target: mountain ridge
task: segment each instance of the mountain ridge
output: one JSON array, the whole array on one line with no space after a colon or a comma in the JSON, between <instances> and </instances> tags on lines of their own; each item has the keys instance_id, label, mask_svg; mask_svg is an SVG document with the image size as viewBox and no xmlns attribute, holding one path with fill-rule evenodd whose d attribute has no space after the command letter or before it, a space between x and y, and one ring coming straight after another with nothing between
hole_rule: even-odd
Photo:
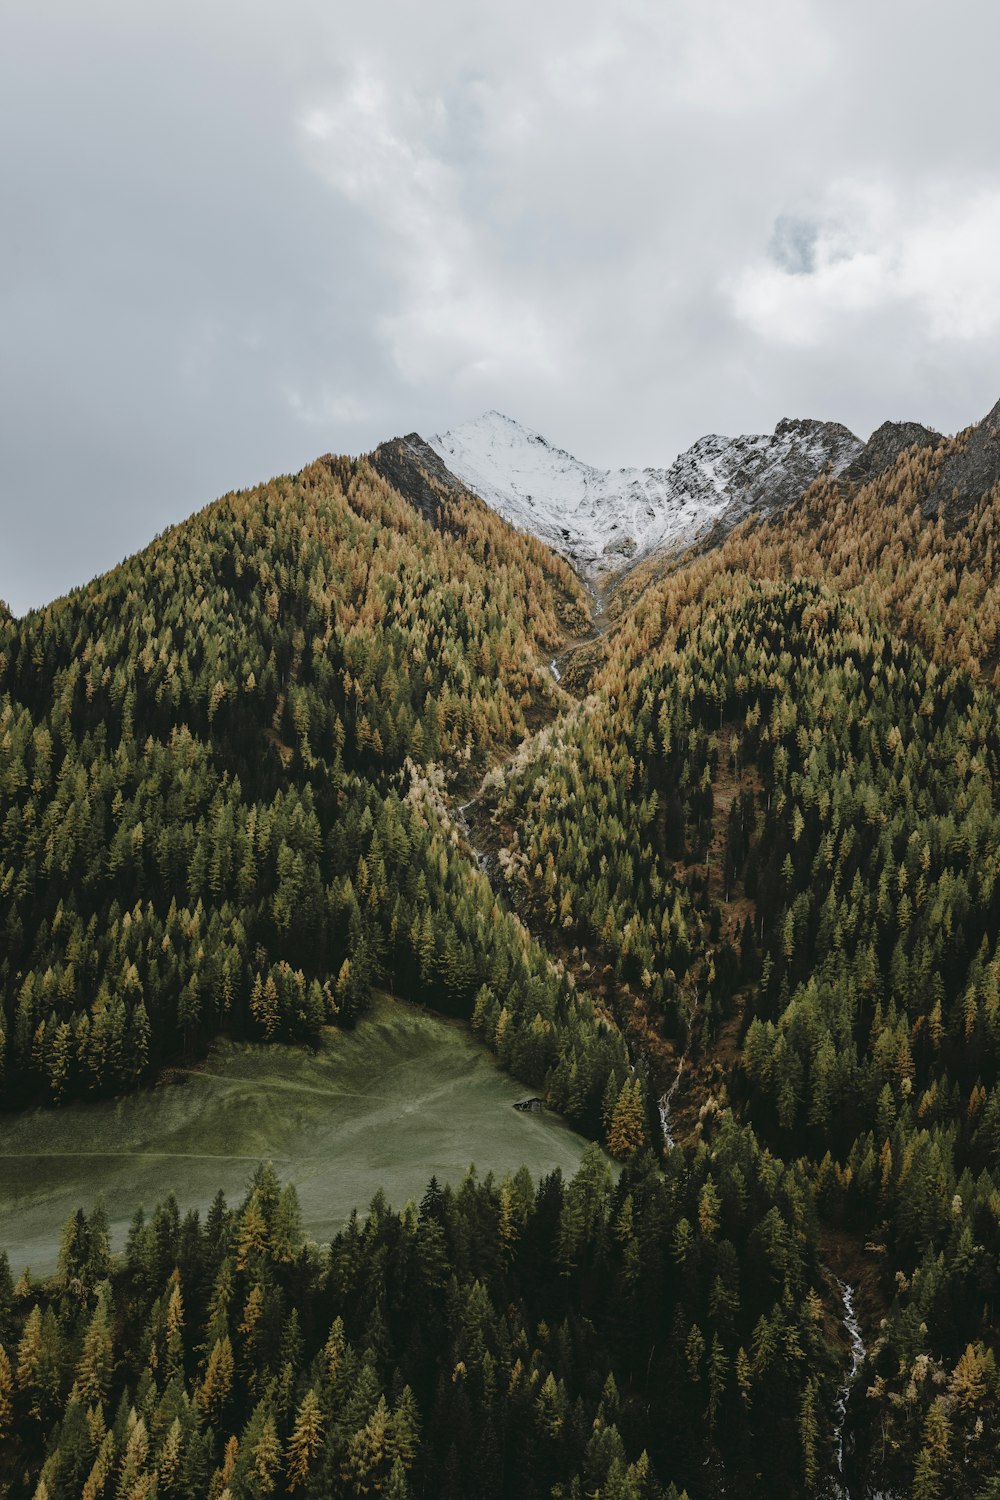
<instances>
[{"instance_id":1,"label":"mountain ridge","mask_svg":"<svg viewBox=\"0 0 1000 1500\"><path fill-rule=\"evenodd\" d=\"M940 469L935 487L925 500L923 510L926 518L944 515L954 524L966 519L979 500L991 492L1000 481L1000 400L986 415L969 429L959 449L947 457Z\"/></svg>"},{"instance_id":2,"label":"mountain ridge","mask_svg":"<svg viewBox=\"0 0 1000 1500\"><path fill-rule=\"evenodd\" d=\"M771 435L743 435L734 439L707 433L665 468L603 470L585 463L513 419L495 410L427 440L427 445L454 475L518 528L530 532L572 563L590 584L603 583L650 555L690 545L722 519L729 528L755 509L779 507L798 497L821 472L841 473L862 451L864 444L843 425L809 419L782 419Z\"/></svg>"}]
</instances>

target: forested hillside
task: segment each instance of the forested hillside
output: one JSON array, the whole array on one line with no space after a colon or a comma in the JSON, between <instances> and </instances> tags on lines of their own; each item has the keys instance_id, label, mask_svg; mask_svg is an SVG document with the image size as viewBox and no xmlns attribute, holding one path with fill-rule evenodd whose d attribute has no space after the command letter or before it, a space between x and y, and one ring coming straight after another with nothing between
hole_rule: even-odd
<instances>
[{"instance_id":1,"label":"forested hillside","mask_svg":"<svg viewBox=\"0 0 1000 1500\"><path fill-rule=\"evenodd\" d=\"M997 874L1000 842L993 537L1000 513L997 413L956 439L904 448L869 477L817 481L799 505L734 535L658 582L637 576L624 590L582 709L564 718L544 754L507 781L492 802L492 837L518 903L641 1046L665 1095L671 1135L707 1138L730 1107L782 1156L808 1159L828 1252L863 1283L876 1336L854 1400L855 1474L894 1494L978 1494L997 1467L990 1427L996 1392L1000 1178L998 1154Z\"/></svg>"},{"instance_id":2,"label":"forested hillside","mask_svg":"<svg viewBox=\"0 0 1000 1500\"><path fill-rule=\"evenodd\" d=\"M326 1022L350 1023L366 1005L372 981L394 981L405 995L466 1015L484 984L503 991L510 1025L503 1055L514 1069L594 1134L609 1076L623 1081L629 1068L619 1041L570 991L458 849L415 768L433 760L468 776L553 709L554 688L537 661L583 619L583 593L564 562L514 532L473 497L441 489L433 525L364 461L322 460L295 477L223 499L103 578L0 632L0 931L0 1101L120 1092L139 1083L166 1059L199 1050L221 1028L239 1035L311 1039Z\"/></svg>"},{"instance_id":3,"label":"forested hillside","mask_svg":"<svg viewBox=\"0 0 1000 1500\"><path fill-rule=\"evenodd\" d=\"M325 1252L302 1242L294 1193L261 1168L237 1211L219 1202L203 1221L168 1202L112 1258L100 1212L67 1225L59 1275L44 1284L0 1274L0 1484L37 1500L104 1496L552 1496L563 1500L835 1495L995 1500L1000 1458L1000 888L1000 596L993 555L1000 514L998 414L951 440L912 426L881 431L842 475L692 556L635 572L597 618L568 567L466 494L415 436L218 502L103 579L23 621L0 621L0 890L4 1104L122 1092L219 1034L302 1040L362 1014L374 983L467 1019L502 1063L622 1163L619 1179L595 1148L575 1181L471 1178L394 1213L381 1198ZM866 1362L851 1381L843 1283L857 1292Z\"/></svg>"},{"instance_id":4,"label":"forested hillside","mask_svg":"<svg viewBox=\"0 0 1000 1500\"><path fill-rule=\"evenodd\" d=\"M610 653L632 661L681 621L685 607L696 605L712 578L733 573L774 580L810 576L853 595L888 629L918 641L930 657L960 663L974 676L986 675L992 682L1000 660L1000 590L995 553L1000 526L1000 402L980 423L947 440L921 430L914 424L899 424L902 439L923 433L915 442L891 442L880 428L854 465L838 478L820 477L793 506L760 519L752 518L699 557L687 557L671 565L669 578L658 580L662 565L637 571L619 590L620 629Z\"/></svg>"},{"instance_id":5,"label":"forested hillside","mask_svg":"<svg viewBox=\"0 0 1000 1500\"><path fill-rule=\"evenodd\" d=\"M731 578L702 597L700 620L624 679L606 709L569 720L557 751L507 785L496 816L517 841L510 869L539 917L614 966L602 986L681 1052L688 1044L691 1071L710 1061L720 1040L740 1043L739 1065L718 1090L699 1080L702 1134L734 1098L759 1135L784 1157L808 1156L825 1223L876 1245L890 1311L868 1378L879 1380L892 1419L883 1412L879 1446L899 1481L921 1440L921 1412L937 1411L938 1384L973 1362L990 1390L998 1283L1000 1176L996 1165L1000 1015L996 991L1000 817L995 795L1000 741L996 704L958 668L936 669L917 650L887 636L856 608L814 584L758 584ZM989 1417L966 1395L973 1418L962 1466L976 1466L975 1422ZM984 1478L996 1453L991 1443L979 1449ZM722 786L728 799L721 822L713 801Z\"/></svg>"},{"instance_id":6,"label":"forested hillside","mask_svg":"<svg viewBox=\"0 0 1000 1500\"><path fill-rule=\"evenodd\" d=\"M596 1149L570 1184L555 1175L535 1186L524 1172L500 1181L467 1179L455 1192L431 1182L422 1201L396 1216L381 1198L322 1255L300 1243L295 1193L262 1168L236 1213L218 1200L202 1224L170 1202L132 1226L123 1262L111 1268L104 1224L79 1214L66 1225L59 1273L44 1287L11 1282L0 1263L0 1331L11 1352L0 1356L0 1480L14 1483L26 1459L42 1464L35 1496L338 1496L529 1497L605 1495L621 1500L674 1500L685 1481L697 1492L758 1496L758 1473L777 1500L799 1494L832 1459L821 1401L835 1374L821 1313L823 1277L815 1256L808 1185L800 1169L782 1166L733 1125L713 1150L670 1159L662 1176L649 1156L636 1160L616 1186Z\"/></svg>"}]
</instances>

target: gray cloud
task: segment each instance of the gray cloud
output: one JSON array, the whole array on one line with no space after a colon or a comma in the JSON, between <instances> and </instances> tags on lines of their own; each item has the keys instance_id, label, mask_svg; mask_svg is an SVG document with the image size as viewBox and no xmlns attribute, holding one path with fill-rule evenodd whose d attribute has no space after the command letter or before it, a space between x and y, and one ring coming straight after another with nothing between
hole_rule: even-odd
<instances>
[{"instance_id":1,"label":"gray cloud","mask_svg":"<svg viewBox=\"0 0 1000 1500\"><path fill-rule=\"evenodd\" d=\"M909 416L952 430L985 411L1000 393L1000 176L994 158L1000 110L992 76L1000 14L984 0L956 0L946 19L925 0L864 5L858 0L705 0L526 3L481 8L460 0L354 6L311 0L150 4L8 0L0 65L0 402L0 593L22 610L89 576L222 491L297 466L326 449L362 451L397 430L438 430L490 406L506 409L594 463L666 462L703 432L769 429L783 414L833 417L864 434L886 417Z\"/></svg>"},{"instance_id":2,"label":"gray cloud","mask_svg":"<svg viewBox=\"0 0 1000 1500\"><path fill-rule=\"evenodd\" d=\"M790 214L781 214L775 221L769 249L772 260L784 271L793 275L807 275L816 271L816 252L819 235L819 226L812 220Z\"/></svg>"}]
</instances>

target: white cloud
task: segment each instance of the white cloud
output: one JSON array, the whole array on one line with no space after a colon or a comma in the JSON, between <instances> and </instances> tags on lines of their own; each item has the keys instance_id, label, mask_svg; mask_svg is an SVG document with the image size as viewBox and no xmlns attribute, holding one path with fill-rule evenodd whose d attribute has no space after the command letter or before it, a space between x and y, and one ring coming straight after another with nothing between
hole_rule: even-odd
<instances>
[{"instance_id":1,"label":"white cloud","mask_svg":"<svg viewBox=\"0 0 1000 1500\"><path fill-rule=\"evenodd\" d=\"M374 327L403 379L412 384L431 382L460 387L510 375L530 360L536 367L555 368L549 334L542 316L514 279L499 282L489 254L487 233L462 209L460 173L433 154L428 140L442 123L444 108L439 98L418 99L404 91L397 94L367 66L359 67L336 101L308 109L300 122L311 160L329 183L377 223L384 265L392 279L388 305L378 313Z\"/></svg>"},{"instance_id":2,"label":"white cloud","mask_svg":"<svg viewBox=\"0 0 1000 1500\"><path fill-rule=\"evenodd\" d=\"M297 466L317 450L367 450L391 432L440 430L496 405L598 464L665 462L705 431L764 430L786 414L836 418L864 434L887 416L912 416L954 430L994 404L1000 366L998 165L1000 8L980 0L952 0L946 20L932 0L588 0L509 0L500 7L450 0L349 5L343 0L249 1L149 0L140 8L112 0L13 0L0 59L0 194L6 210L0 245L0 396L7 419L0 461L1 589L20 607L74 581L218 491Z\"/></svg>"}]
</instances>

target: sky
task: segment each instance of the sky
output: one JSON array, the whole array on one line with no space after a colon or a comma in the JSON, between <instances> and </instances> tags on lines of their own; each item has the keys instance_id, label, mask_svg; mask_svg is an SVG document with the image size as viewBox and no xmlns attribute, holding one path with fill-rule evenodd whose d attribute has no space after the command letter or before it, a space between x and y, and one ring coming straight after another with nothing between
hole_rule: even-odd
<instances>
[{"instance_id":1,"label":"sky","mask_svg":"<svg viewBox=\"0 0 1000 1500\"><path fill-rule=\"evenodd\" d=\"M1000 7L986 0L696 0L423 0L145 1L5 0L0 92L0 593L19 614L90 578L217 495L299 467L322 452L363 452L398 432L435 433L496 407L595 465L666 464L702 434L770 431L783 415L840 420L864 437L884 419L914 419L951 432L984 415L1000 395L1000 96L995 83Z\"/></svg>"}]
</instances>

